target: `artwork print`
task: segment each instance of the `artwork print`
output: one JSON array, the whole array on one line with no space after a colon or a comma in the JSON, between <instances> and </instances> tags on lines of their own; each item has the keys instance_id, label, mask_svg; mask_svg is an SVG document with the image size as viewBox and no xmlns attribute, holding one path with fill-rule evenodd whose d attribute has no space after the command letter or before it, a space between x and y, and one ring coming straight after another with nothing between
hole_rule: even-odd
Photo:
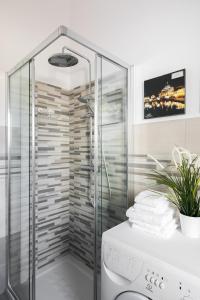
<instances>
[{"instance_id":1,"label":"artwork print","mask_svg":"<svg viewBox=\"0 0 200 300\"><path fill-rule=\"evenodd\" d=\"M185 113L185 100L186 96L185 89L185 69L178 71L161 76L148 80L144 81L144 119L149 119L176 115L180 115Z\"/></svg>"}]
</instances>

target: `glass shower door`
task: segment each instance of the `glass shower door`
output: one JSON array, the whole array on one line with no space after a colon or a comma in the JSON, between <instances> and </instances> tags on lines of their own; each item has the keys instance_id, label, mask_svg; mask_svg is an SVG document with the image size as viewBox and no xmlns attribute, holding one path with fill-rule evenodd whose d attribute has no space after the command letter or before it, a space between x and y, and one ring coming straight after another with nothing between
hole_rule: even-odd
<instances>
[{"instance_id":1,"label":"glass shower door","mask_svg":"<svg viewBox=\"0 0 200 300\"><path fill-rule=\"evenodd\" d=\"M127 112L128 94L127 88L128 84L128 70L120 65L113 62L106 58L101 56L97 56L96 65L97 69L96 88L96 134L97 138L96 143L96 159L98 166L96 170L98 175L96 178L96 250L96 271L98 275L96 279L97 283L97 299L100 300L100 283L101 245L101 239L103 232L117 225L125 220L125 214L128 204L127 197L128 192L127 163L128 159L127 129L127 122L128 116Z\"/></svg>"},{"instance_id":2,"label":"glass shower door","mask_svg":"<svg viewBox=\"0 0 200 300\"><path fill-rule=\"evenodd\" d=\"M31 96L30 71L32 67L32 63L28 63L10 75L8 79L9 83L9 105L8 136L9 140L8 151L8 207L9 214L8 219L8 285L10 293L16 298L23 300L32 299L32 287L31 252L31 178L30 174L31 148Z\"/></svg>"}]
</instances>

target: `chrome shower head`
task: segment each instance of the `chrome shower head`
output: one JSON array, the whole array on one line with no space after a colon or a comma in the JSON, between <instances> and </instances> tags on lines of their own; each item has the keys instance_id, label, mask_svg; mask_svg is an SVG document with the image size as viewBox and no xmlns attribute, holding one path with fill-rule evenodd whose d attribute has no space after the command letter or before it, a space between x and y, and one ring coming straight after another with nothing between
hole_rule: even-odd
<instances>
[{"instance_id":1,"label":"chrome shower head","mask_svg":"<svg viewBox=\"0 0 200 300\"><path fill-rule=\"evenodd\" d=\"M49 64L50 64L57 67L71 67L77 64L78 63L78 59L70 54L66 53L59 53L51 56L48 60Z\"/></svg>"},{"instance_id":2,"label":"chrome shower head","mask_svg":"<svg viewBox=\"0 0 200 300\"><path fill-rule=\"evenodd\" d=\"M79 96L78 99L79 102L87 105L88 108L92 114L93 116L94 114L94 110L89 103L89 101L94 100L94 98L89 94L84 96Z\"/></svg>"},{"instance_id":3,"label":"chrome shower head","mask_svg":"<svg viewBox=\"0 0 200 300\"><path fill-rule=\"evenodd\" d=\"M79 96L78 101L79 99L79 102L86 104L88 104L89 100L90 101L95 99L89 94L84 96Z\"/></svg>"}]
</instances>

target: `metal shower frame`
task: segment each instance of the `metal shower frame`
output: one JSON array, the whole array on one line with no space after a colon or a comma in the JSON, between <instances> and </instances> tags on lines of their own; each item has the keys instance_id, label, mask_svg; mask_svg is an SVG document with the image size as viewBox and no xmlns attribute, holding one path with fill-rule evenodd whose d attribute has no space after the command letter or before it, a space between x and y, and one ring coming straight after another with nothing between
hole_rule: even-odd
<instances>
[{"instance_id":1,"label":"metal shower frame","mask_svg":"<svg viewBox=\"0 0 200 300\"><path fill-rule=\"evenodd\" d=\"M32 108L31 107L32 115L32 141L31 145L32 161L32 174L33 178L32 191L32 197L31 201L32 205L31 218L32 216L32 228L35 228L35 182L34 178L35 170L35 93L34 84L35 80L34 59L37 55L62 36L66 37L87 48L95 53L95 100L94 139L94 163L95 197L96 202L94 210L95 210L95 239L97 238L97 225L98 207L97 202L99 190L98 189L98 145L99 141L98 136L98 115L99 93L99 80L98 75L101 74L101 68L98 62L104 59L127 70L127 101L125 105L125 112L126 116L125 121L126 135L125 140L127 151L127 192L128 190L128 137L130 134L130 130L128 127L128 105L130 104L131 74L131 66L109 53L95 45L66 27L61 25L41 43L27 56L19 63L7 73L7 146L8 162L7 166L8 170L7 191L7 237L10 233L10 150L11 144L10 131L11 127L10 120L11 116L10 109L9 80L9 77L29 62L30 74L30 82L32 82L31 96ZM9 239L8 237L7 246L7 291L12 298L19 300L16 296L10 284L9 267L10 262L9 251ZM31 271L32 293L30 296L30 300L35 300L35 285L34 287L35 279L35 268L32 262ZM32 247L32 261L35 262L35 236L34 229L31 237ZM95 271L97 266L94 267L94 286L96 286L97 276ZM97 290L94 290L94 299L97 300ZM96 255L96 245L95 247L95 257ZM127 198L127 206L128 204L128 196ZM97 244L95 240L95 245Z\"/></svg>"}]
</instances>

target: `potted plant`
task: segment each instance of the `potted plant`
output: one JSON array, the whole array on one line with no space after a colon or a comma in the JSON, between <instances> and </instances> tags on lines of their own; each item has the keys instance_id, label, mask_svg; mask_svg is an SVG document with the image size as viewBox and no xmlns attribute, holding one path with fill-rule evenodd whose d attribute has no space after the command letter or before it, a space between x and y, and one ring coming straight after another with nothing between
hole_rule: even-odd
<instances>
[{"instance_id":1,"label":"potted plant","mask_svg":"<svg viewBox=\"0 0 200 300\"><path fill-rule=\"evenodd\" d=\"M156 180L158 184L166 186L168 190L168 192L166 196L170 202L172 202L178 209L180 213L180 220L182 233L187 236L194 238L200 238L200 198L199 194L200 182L200 176L199 157L197 156L191 160L188 159L183 156L180 161L176 164L176 171L170 173L165 170L157 171L159 170L155 170L148 176L152 179Z\"/></svg>"}]
</instances>

